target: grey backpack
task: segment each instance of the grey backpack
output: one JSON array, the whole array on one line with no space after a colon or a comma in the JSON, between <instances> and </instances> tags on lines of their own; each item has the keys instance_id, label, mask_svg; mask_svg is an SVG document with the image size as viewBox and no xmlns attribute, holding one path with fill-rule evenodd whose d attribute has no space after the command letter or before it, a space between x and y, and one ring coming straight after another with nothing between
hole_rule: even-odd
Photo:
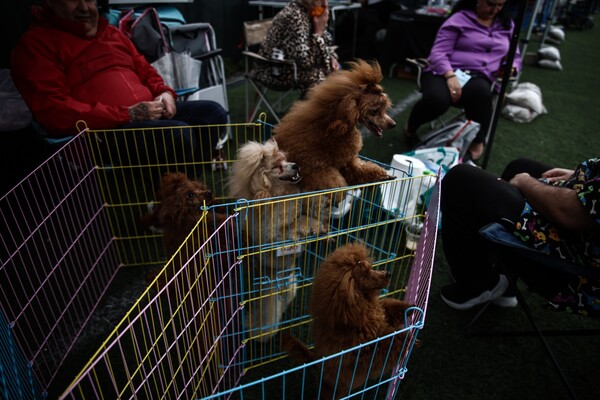
<instances>
[{"instance_id":1,"label":"grey backpack","mask_svg":"<svg viewBox=\"0 0 600 400\"><path fill-rule=\"evenodd\" d=\"M459 151L459 158L463 158L470 144L477 135L480 128L480 124L471 120L459 120L423 135L414 148L414 150L427 148L448 147L456 147Z\"/></svg>"}]
</instances>

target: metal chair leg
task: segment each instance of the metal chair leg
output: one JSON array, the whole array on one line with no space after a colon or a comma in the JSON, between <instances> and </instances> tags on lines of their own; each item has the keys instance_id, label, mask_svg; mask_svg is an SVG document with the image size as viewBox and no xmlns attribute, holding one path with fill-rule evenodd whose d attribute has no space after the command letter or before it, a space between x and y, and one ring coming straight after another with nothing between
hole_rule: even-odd
<instances>
[{"instance_id":1,"label":"metal chair leg","mask_svg":"<svg viewBox=\"0 0 600 400\"><path fill-rule=\"evenodd\" d=\"M474 331L474 326L481 316L488 308L492 302L488 302L483 305L474 317L464 329L466 334L474 336L537 336L546 352L550 358L564 385L571 399L576 400L577 397L553 352L546 340L544 332L536 324L532 313L523 296L517 286L516 281L510 274L506 274L509 280L509 286L514 290L520 306L529 321L533 331L490 331L486 332L480 331Z\"/></svg>"}]
</instances>

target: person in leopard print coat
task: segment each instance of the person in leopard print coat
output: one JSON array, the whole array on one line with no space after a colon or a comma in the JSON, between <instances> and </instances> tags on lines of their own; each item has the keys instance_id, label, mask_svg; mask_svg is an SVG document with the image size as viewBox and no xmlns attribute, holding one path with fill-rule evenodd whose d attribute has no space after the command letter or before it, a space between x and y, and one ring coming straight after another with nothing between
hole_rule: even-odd
<instances>
[{"instance_id":1,"label":"person in leopard print coat","mask_svg":"<svg viewBox=\"0 0 600 400\"><path fill-rule=\"evenodd\" d=\"M339 69L339 64L333 48L333 40L331 35L327 30L329 15L328 0L292 0L274 17L273 23L261 48L259 54L266 58L271 59L273 55L273 49L282 50L284 59L296 61L297 69L297 87L302 91L302 97L311 86L325 79L330 72ZM255 78L271 87L283 89L289 87L289 83L293 81L293 68L281 68L274 72L271 66L257 64L253 72Z\"/></svg>"}]
</instances>

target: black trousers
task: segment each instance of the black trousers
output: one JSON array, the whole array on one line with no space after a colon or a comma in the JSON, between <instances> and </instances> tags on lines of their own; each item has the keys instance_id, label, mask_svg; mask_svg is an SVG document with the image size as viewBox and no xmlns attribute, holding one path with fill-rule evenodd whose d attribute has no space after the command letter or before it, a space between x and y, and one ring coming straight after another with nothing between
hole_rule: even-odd
<instances>
[{"instance_id":1,"label":"black trousers","mask_svg":"<svg viewBox=\"0 0 600 400\"><path fill-rule=\"evenodd\" d=\"M98 152L103 162L115 165L146 165L160 163L166 163L189 164L195 162L211 160L212 154L219 139L225 130L227 121L227 112L218 102L204 100L194 101L176 101L177 110L175 116L171 119L163 119L132 122L116 127L127 131L118 133L108 131L99 135Z\"/></svg>"},{"instance_id":2,"label":"black trousers","mask_svg":"<svg viewBox=\"0 0 600 400\"><path fill-rule=\"evenodd\" d=\"M500 178L485 170L465 164L460 164L451 169L442 180L441 200L443 249L453 277L458 285L475 294L479 293L495 284L498 279L498 272L494 266L495 262L490 244L478 234L479 230L487 224L504 220L516 221L523 209L525 200L521 192L507 181L520 172L528 172L531 176L539 178L543 172L552 168L548 165L532 160L520 159L512 162L507 166ZM503 261L509 263L512 269L531 286L545 292L550 286L554 287L554 281L564 281L559 277L540 272L539 268L529 265L524 266L521 260L512 259Z\"/></svg>"},{"instance_id":3,"label":"black trousers","mask_svg":"<svg viewBox=\"0 0 600 400\"><path fill-rule=\"evenodd\" d=\"M421 77L422 98L414 106L408 120L408 131L415 133L420 126L437 118L444 114L451 106L456 105L465 109L466 118L480 123L480 130L474 142L485 142L491 121L493 110L491 84L486 78L473 76L462 89L462 94L458 103L453 103L449 91L446 80L443 76L435 75L430 72L424 72Z\"/></svg>"}]
</instances>

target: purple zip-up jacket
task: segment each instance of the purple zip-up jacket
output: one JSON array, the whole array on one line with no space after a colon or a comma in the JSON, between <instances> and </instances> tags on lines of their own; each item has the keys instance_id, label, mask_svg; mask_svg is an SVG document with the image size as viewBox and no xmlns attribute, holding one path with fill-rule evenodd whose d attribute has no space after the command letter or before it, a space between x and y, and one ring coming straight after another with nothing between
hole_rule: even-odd
<instances>
[{"instance_id":1,"label":"purple zip-up jacket","mask_svg":"<svg viewBox=\"0 0 600 400\"><path fill-rule=\"evenodd\" d=\"M492 83L496 78L495 74L499 70L508 51L514 28L514 22L510 22L510 28L504 28L501 23L495 20L490 28L481 25L478 21L475 12L471 10L461 10L450 16L440 27L428 58L429 66L425 69L439 75L458 69L471 71L486 76ZM513 66L518 72L521 68L522 62L518 48L514 59Z\"/></svg>"}]
</instances>

